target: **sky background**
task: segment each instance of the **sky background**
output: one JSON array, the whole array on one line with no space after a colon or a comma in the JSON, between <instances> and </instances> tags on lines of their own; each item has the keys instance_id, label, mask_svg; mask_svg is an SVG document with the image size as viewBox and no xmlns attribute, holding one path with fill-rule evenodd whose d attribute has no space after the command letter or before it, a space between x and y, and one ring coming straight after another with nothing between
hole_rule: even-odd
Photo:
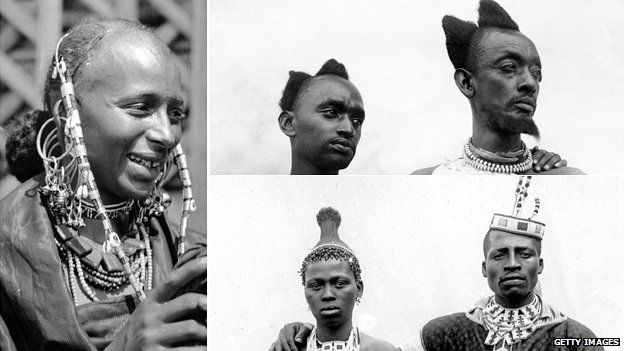
<instances>
[{"instance_id":1,"label":"sky background","mask_svg":"<svg viewBox=\"0 0 624 351\"><path fill-rule=\"evenodd\" d=\"M466 20L477 21L477 1L351 0L342 1L320 0L311 2L284 0L253 2L238 0L212 0L210 7L210 170L212 174L288 174L290 167L290 147L288 139L278 128L279 102L290 69L314 74L328 58L335 58L345 64L353 82L362 94L367 116L357 153L351 165L341 174L408 174L414 170L438 164L445 159L458 156L471 130L470 105L454 84L452 66L447 56L441 18L447 13ZM624 2L619 0L530 0L522 1L500 0L501 4L538 48L543 66L543 79L535 119L542 132L541 147L559 153L573 165L590 174L624 174L623 142L620 135L624 127L624 66L621 61L624 56ZM535 145L537 140L526 138L527 145Z\"/></svg>"},{"instance_id":2,"label":"sky background","mask_svg":"<svg viewBox=\"0 0 624 351\"><path fill-rule=\"evenodd\" d=\"M357 254L362 266L365 288L361 304L355 308L354 320L363 331L398 345L403 344L428 321L438 316L467 310L478 299L491 294L486 279L481 275L482 243L493 213L511 214L517 178L504 176L466 177L357 177L299 177L277 176L234 177L212 176L209 190L209 279L211 283L208 292L210 342L234 350L267 350L284 324L295 321L314 321L307 307L298 271L302 261L319 239L319 229L314 216L322 206L333 206L342 214L341 237ZM547 225L543 244L544 272L540 276L545 301L592 329L599 337L623 337L624 287L621 278L624 274L622 214L624 210L624 177L533 177L525 212L529 217L535 195L541 199L541 210L536 219Z\"/></svg>"}]
</instances>

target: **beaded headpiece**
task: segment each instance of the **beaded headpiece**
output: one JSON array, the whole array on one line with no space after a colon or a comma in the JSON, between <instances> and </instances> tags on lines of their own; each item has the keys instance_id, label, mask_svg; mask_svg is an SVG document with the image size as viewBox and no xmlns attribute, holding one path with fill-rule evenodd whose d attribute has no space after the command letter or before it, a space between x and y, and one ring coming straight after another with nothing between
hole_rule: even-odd
<instances>
[{"instance_id":1,"label":"beaded headpiece","mask_svg":"<svg viewBox=\"0 0 624 351\"><path fill-rule=\"evenodd\" d=\"M540 206L540 202L538 198L535 198L535 205L531 217L527 218L520 218L525 200L528 194L528 190L531 180L531 176L521 176L518 182L515 194L514 209L513 207L512 215L494 214L490 225L490 229L494 229L510 233L528 236L542 240L545 230L545 224L532 220L534 216L538 214Z\"/></svg>"},{"instance_id":2,"label":"beaded headpiece","mask_svg":"<svg viewBox=\"0 0 624 351\"><path fill-rule=\"evenodd\" d=\"M320 260L335 259L345 260L349 263L354 273L356 281L361 281L361 271L359 262L353 250L345 243L340 238L338 232L338 228L341 222L341 217L338 211L330 207L325 207L320 210L316 217L321 231L320 235L320 239L303 261L301 271L302 279L306 268L309 264Z\"/></svg>"},{"instance_id":3,"label":"beaded headpiece","mask_svg":"<svg viewBox=\"0 0 624 351\"><path fill-rule=\"evenodd\" d=\"M67 33L58 42L54 57L52 79L58 79L61 83L61 99L54 104L51 118L43 124L37 136L37 150L44 163L45 175L45 184L40 190L42 200L53 222L57 244L63 257L68 258L71 271L76 265L84 289L92 300L97 300L84 281L80 260L94 271L86 280L92 282L98 278L106 283L99 284L109 289L118 288L124 281L131 284L140 300L146 297L145 292L151 289L151 276L146 278L147 273L139 274L132 261L127 255L118 234L114 230L110 219L120 215L127 215L133 211L136 216L132 231L139 238L145 241L145 247L141 253L141 266L145 268L144 256L148 255L147 270L151 273L151 250L149 246L148 230L143 226L148 223L160 226L154 216L162 217L171 200L167 193L160 194L155 187L164 176L172 160L167 160L160 175L156 180L149 198L142 201L129 200L121 204L105 206L102 201L87 155L78 107L75 96L71 73L59 51L62 42ZM173 161L177 166L182 183L184 204L181 218L179 235L176 239L177 252L178 256L183 254L185 250L184 241L189 213L195 210L186 158L179 143L172 151ZM77 233L77 229L85 225L83 216L101 220L106 238L101 250L95 249L93 244Z\"/></svg>"}]
</instances>

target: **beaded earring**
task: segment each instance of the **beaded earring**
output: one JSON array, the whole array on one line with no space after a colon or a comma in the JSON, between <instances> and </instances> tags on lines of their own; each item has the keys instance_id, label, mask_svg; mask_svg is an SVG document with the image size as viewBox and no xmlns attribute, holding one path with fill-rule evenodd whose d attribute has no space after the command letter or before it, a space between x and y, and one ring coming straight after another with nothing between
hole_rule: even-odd
<instances>
[{"instance_id":1,"label":"beaded earring","mask_svg":"<svg viewBox=\"0 0 624 351\"><path fill-rule=\"evenodd\" d=\"M37 147L39 154L43 161L46 175L45 184L40 191L42 199L56 225L63 224L74 229L84 226L81 209L83 201L90 201L92 205L92 210L101 221L107 238L103 245L103 253L113 253L120 262L126 277L134 289L140 300L145 299L145 294L132 271L129 260L123 250L118 234L114 231L106 208L103 203L88 160L82 132L80 117L74 92L72 78L63 58L58 56L60 46L67 33L58 42L55 52L52 79L59 79L61 83L61 99L55 104L52 119L46 122L39 132L37 138ZM83 246L84 238L66 235L60 237L67 240L68 244L77 247ZM50 121L54 121L56 128L43 138L47 125ZM61 149L61 155L57 157L53 154ZM61 105L65 116L60 117Z\"/></svg>"}]
</instances>

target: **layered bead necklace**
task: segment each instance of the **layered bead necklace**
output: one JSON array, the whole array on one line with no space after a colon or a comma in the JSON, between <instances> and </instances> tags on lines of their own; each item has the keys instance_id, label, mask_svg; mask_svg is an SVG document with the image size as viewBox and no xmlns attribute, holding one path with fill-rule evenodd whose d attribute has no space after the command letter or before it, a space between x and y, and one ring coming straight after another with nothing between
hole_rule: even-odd
<instances>
[{"instance_id":1,"label":"layered bead necklace","mask_svg":"<svg viewBox=\"0 0 624 351\"><path fill-rule=\"evenodd\" d=\"M522 141L522 149L508 156L501 156L475 147L471 142L472 138L469 138L464 145L463 152L463 157L467 164L472 167L485 172L511 174L522 173L527 171L531 168L533 161L532 154ZM491 161L485 158L494 159L494 161Z\"/></svg>"},{"instance_id":2,"label":"layered bead necklace","mask_svg":"<svg viewBox=\"0 0 624 351\"><path fill-rule=\"evenodd\" d=\"M92 288L108 292L115 292L127 286L130 282L128 275L124 271L122 264L114 254L104 252L102 246L86 237L79 234L77 230L64 226L54 225L55 241L61 259L67 267L67 278L75 306L79 304L80 290L92 301L100 301ZM147 212L151 212L146 208L136 205L134 199L122 203L106 206L107 215L111 218L116 218L122 215L128 215L134 210L136 219L131 225L131 229L121 245L128 258L132 276L138 283L142 291L146 292L152 289L153 275L153 258L149 231L145 226L147 222ZM82 215L88 218L97 219L97 214L89 203L81 201Z\"/></svg>"}]
</instances>

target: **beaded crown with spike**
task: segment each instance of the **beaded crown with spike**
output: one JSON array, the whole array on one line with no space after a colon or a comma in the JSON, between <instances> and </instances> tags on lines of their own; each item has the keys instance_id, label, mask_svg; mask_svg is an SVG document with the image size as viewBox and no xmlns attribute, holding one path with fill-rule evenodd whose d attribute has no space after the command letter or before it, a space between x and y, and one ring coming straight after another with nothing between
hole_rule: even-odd
<instances>
[{"instance_id":1,"label":"beaded crown with spike","mask_svg":"<svg viewBox=\"0 0 624 351\"><path fill-rule=\"evenodd\" d=\"M542 240L545 232L545 224L543 223L532 220L534 216L538 214L540 206L540 202L538 198L535 198L535 206L531 217L527 218L520 218L525 200L528 194L528 190L531 180L531 176L521 176L516 189L514 207L512 215L494 214L489 228L506 232L533 237Z\"/></svg>"}]
</instances>

